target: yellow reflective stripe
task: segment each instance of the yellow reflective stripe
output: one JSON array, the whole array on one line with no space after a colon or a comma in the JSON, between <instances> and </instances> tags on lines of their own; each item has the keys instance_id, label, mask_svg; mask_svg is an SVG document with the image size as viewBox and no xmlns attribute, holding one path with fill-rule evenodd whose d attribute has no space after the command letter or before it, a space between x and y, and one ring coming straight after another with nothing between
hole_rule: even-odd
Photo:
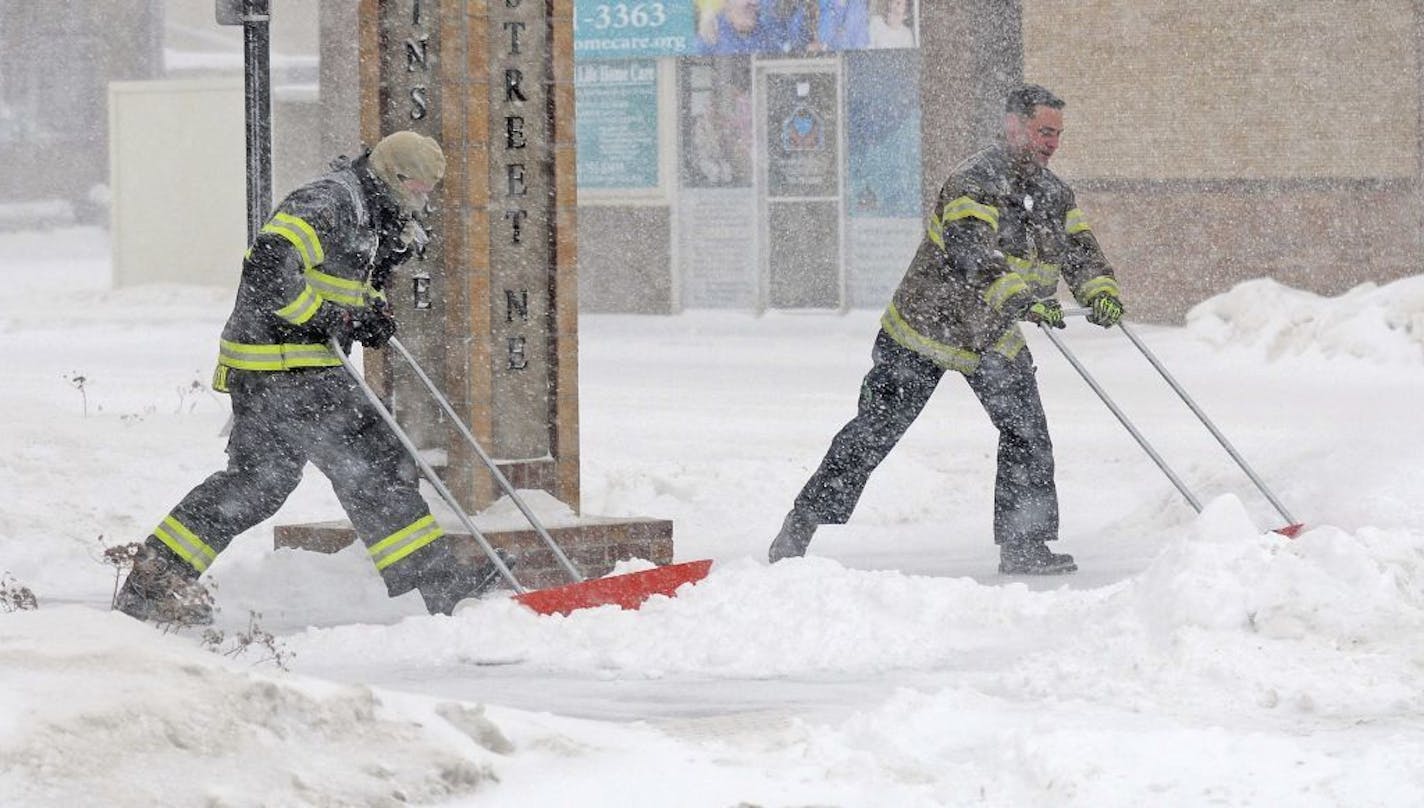
<instances>
[{"instance_id":1,"label":"yellow reflective stripe","mask_svg":"<svg viewBox=\"0 0 1424 808\"><path fill-rule=\"evenodd\" d=\"M989 224L991 228L997 231L999 218L997 209L978 202L967 196L961 196L946 204L941 215L942 224L965 218L977 218Z\"/></svg>"},{"instance_id":2,"label":"yellow reflective stripe","mask_svg":"<svg viewBox=\"0 0 1424 808\"><path fill-rule=\"evenodd\" d=\"M444 535L443 531L435 522L433 515L428 515L371 546L368 551L377 569L381 570L400 560Z\"/></svg>"},{"instance_id":3,"label":"yellow reflective stripe","mask_svg":"<svg viewBox=\"0 0 1424 808\"><path fill-rule=\"evenodd\" d=\"M937 216L930 214L929 221L926 231L926 236L942 250L945 249L945 243L943 237L943 224Z\"/></svg>"},{"instance_id":4,"label":"yellow reflective stripe","mask_svg":"<svg viewBox=\"0 0 1424 808\"><path fill-rule=\"evenodd\" d=\"M938 366L966 374L974 372L979 362L979 356L970 351L933 340L922 335L906 322L892 301L881 319L881 326L894 341L906 348L928 358Z\"/></svg>"},{"instance_id":5,"label":"yellow reflective stripe","mask_svg":"<svg viewBox=\"0 0 1424 808\"><path fill-rule=\"evenodd\" d=\"M1106 293L1121 298L1119 285L1112 276L1100 275L1085 281L1074 294L1080 303L1086 304L1101 294Z\"/></svg>"},{"instance_id":6,"label":"yellow reflective stripe","mask_svg":"<svg viewBox=\"0 0 1424 808\"><path fill-rule=\"evenodd\" d=\"M215 369L212 384L213 391L225 393L229 391L227 380L228 372L230 368L219 364Z\"/></svg>"},{"instance_id":7,"label":"yellow reflective stripe","mask_svg":"<svg viewBox=\"0 0 1424 808\"><path fill-rule=\"evenodd\" d=\"M288 304L276 312L277 315L296 325L300 325L311 319L321 306L321 297L310 283L304 285L303 290Z\"/></svg>"},{"instance_id":8,"label":"yellow reflective stripe","mask_svg":"<svg viewBox=\"0 0 1424 808\"><path fill-rule=\"evenodd\" d=\"M247 344L221 340L218 365L243 370L268 371L280 371L306 367L318 367L339 366L341 361L326 344Z\"/></svg>"},{"instance_id":9,"label":"yellow reflective stripe","mask_svg":"<svg viewBox=\"0 0 1424 808\"><path fill-rule=\"evenodd\" d=\"M314 228L304 220L296 216L282 212L278 212L273 216L273 220L283 223L294 229L308 246L309 253L311 257L310 266L319 265L324 262L324 249Z\"/></svg>"},{"instance_id":10,"label":"yellow reflective stripe","mask_svg":"<svg viewBox=\"0 0 1424 808\"><path fill-rule=\"evenodd\" d=\"M1056 289L1060 277L1060 267L1056 264L1041 262L1033 262L1011 254L1005 254L1006 262L1026 280L1031 285Z\"/></svg>"},{"instance_id":11,"label":"yellow reflective stripe","mask_svg":"<svg viewBox=\"0 0 1424 808\"><path fill-rule=\"evenodd\" d=\"M366 297L369 288L364 281L347 279L310 268L304 271L304 275L310 285L321 298L352 307L360 307L366 305Z\"/></svg>"},{"instance_id":12,"label":"yellow reflective stripe","mask_svg":"<svg viewBox=\"0 0 1424 808\"><path fill-rule=\"evenodd\" d=\"M262 227L261 232L277 234L288 240L296 249L302 260L304 269L319 265L324 261L324 250L314 229L306 222L298 217L279 211Z\"/></svg>"},{"instance_id":13,"label":"yellow reflective stripe","mask_svg":"<svg viewBox=\"0 0 1424 808\"><path fill-rule=\"evenodd\" d=\"M1068 211L1065 217L1065 230L1068 235L1091 230L1084 213L1079 208L1075 208Z\"/></svg>"},{"instance_id":14,"label":"yellow reflective stripe","mask_svg":"<svg viewBox=\"0 0 1424 808\"><path fill-rule=\"evenodd\" d=\"M154 535L158 538L176 554L200 572L205 571L218 554L207 544L170 514L154 530Z\"/></svg>"},{"instance_id":15,"label":"yellow reflective stripe","mask_svg":"<svg viewBox=\"0 0 1424 808\"><path fill-rule=\"evenodd\" d=\"M305 245L298 234L272 222L268 222L261 229L261 233L274 233L288 240L296 250L302 261L304 269L311 267L311 257Z\"/></svg>"},{"instance_id":16,"label":"yellow reflective stripe","mask_svg":"<svg viewBox=\"0 0 1424 808\"><path fill-rule=\"evenodd\" d=\"M999 338L990 349L1010 359L1014 358L1020 350L1025 347L1026 341L1019 326L1015 324Z\"/></svg>"},{"instance_id":17,"label":"yellow reflective stripe","mask_svg":"<svg viewBox=\"0 0 1424 808\"><path fill-rule=\"evenodd\" d=\"M998 278L986 288L982 294L983 300L997 311L1001 310L1005 302L1014 296L1028 290L1028 285L1017 272L1008 272Z\"/></svg>"}]
</instances>

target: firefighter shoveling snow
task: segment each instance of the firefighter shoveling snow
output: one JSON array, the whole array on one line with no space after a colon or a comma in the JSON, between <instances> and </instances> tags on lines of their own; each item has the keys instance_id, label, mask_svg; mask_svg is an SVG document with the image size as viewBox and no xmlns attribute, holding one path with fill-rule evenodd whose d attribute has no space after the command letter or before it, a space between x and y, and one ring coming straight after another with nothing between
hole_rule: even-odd
<instances>
[{"instance_id":1,"label":"firefighter shoveling snow","mask_svg":"<svg viewBox=\"0 0 1424 808\"><path fill-rule=\"evenodd\" d=\"M165 634L105 609L115 584L102 549L144 537L155 517L202 474L221 465L226 401L204 389L229 293L185 286L109 290L106 243L96 230L0 236L0 267L11 292L0 301L0 326L9 350L0 441L0 586L34 592L39 610L0 611L0 803L10 806L201 804L676 805L1411 805L1424 799L1424 468L1422 278L1325 299L1257 280L1196 308L1186 327L1137 329L1309 528L1293 541L1268 532L1275 515L1122 338L1082 327L1061 333L1206 503L1196 515L1046 341L1030 333L1057 456L1065 545L1082 569L1061 579L1001 578L990 535L994 434L963 385L945 384L870 485L850 524L823 527L808 557L766 566L765 547L827 437L850 414L878 312L818 317L697 312L669 318L585 316L580 351L584 509L674 518L679 558L717 561L705 581L627 612L611 606L541 617L503 596L465 603L451 616L429 616L416 594L391 599L359 546L328 556L271 548L273 524L334 518L340 510L324 478L310 471L281 513L240 537L212 568L219 637L194 630Z\"/></svg>"}]
</instances>

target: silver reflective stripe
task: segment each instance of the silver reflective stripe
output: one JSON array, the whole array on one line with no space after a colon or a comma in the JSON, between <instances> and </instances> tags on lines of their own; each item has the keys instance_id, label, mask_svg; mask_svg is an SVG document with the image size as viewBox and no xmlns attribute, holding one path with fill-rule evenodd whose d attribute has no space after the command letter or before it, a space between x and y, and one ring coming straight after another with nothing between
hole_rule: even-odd
<instances>
[{"instance_id":1,"label":"silver reflective stripe","mask_svg":"<svg viewBox=\"0 0 1424 808\"><path fill-rule=\"evenodd\" d=\"M351 307L360 307L366 305L367 286L363 281L353 280L321 272L315 269L307 269L304 275L310 285L322 298Z\"/></svg>"},{"instance_id":2,"label":"silver reflective stripe","mask_svg":"<svg viewBox=\"0 0 1424 808\"><path fill-rule=\"evenodd\" d=\"M990 349L1012 360L1026 346L1026 340L1018 324L1015 324L999 338Z\"/></svg>"},{"instance_id":3,"label":"silver reflective stripe","mask_svg":"<svg viewBox=\"0 0 1424 808\"><path fill-rule=\"evenodd\" d=\"M967 196L961 196L946 204L941 216L942 223L947 224L952 221L964 218L977 218L990 225L993 230L998 231L999 217L997 208L980 203Z\"/></svg>"},{"instance_id":4,"label":"silver reflective stripe","mask_svg":"<svg viewBox=\"0 0 1424 808\"><path fill-rule=\"evenodd\" d=\"M378 571L402 559L445 534L435 521L433 515L427 515L371 546L368 551Z\"/></svg>"},{"instance_id":5,"label":"silver reflective stripe","mask_svg":"<svg viewBox=\"0 0 1424 808\"><path fill-rule=\"evenodd\" d=\"M288 304L276 312L277 315L296 325L300 325L311 319L318 310L322 301L310 282L303 286L302 291Z\"/></svg>"},{"instance_id":6,"label":"silver reflective stripe","mask_svg":"<svg viewBox=\"0 0 1424 808\"><path fill-rule=\"evenodd\" d=\"M204 572L216 557L216 552L195 534L170 514L154 529L154 535L158 538L176 554L200 572Z\"/></svg>"},{"instance_id":7,"label":"silver reflective stripe","mask_svg":"<svg viewBox=\"0 0 1424 808\"><path fill-rule=\"evenodd\" d=\"M1030 261L1020 257L1006 253L1005 257L1008 264L1028 283L1034 286L1055 289L1060 278L1060 267L1056 264Z\"/></svg>"},{"instance_id":8,"label":"silver reflective stripe","mask_svg":"<svg viewBox=\"0 0 1424 808\"><path fill-rule=\"evenodd\" d=\"M893 340L904 347L929 359L940 367L966 374L974 372L980 360L979 356L973 352L930 339L919 333L906 321L892 301L882 317L881 326Z\"/></svg>"},{"instance_id":9,"label":"silver reflective stripe","mask_svg":"<svg viewBox=\"0 0 1424 808\"><path fill-rule=\"evenodd\" d=\"M319 238L313 228L301 218L279 211L262 227L262 232L274 233L282 236L292 244L302 259L304 269L310 269L323 263L326 258Z\"/></svg>"},{"instance_id":10,"label":"silver reflective stripe","mask_svg":"<svg viewBox=\"0 0 1424 808\"><path fill-rule=\"evenodd\" d=\"M340 359L324 344L246 344L220 340L219 364L236 369L262 371L278 371L304 367L323 367L340 365Z\"/></svg>"},{"instance_id":11,"label":"silver reflective stripe","mask_svg":"<svg viewBox=\"0 0 1424 808\"><path fill-rule=\"evenodd\" d=\"M1002 309L1003 305L1011 298L1026 290L1028 285L1017 272L1008 272L993 281L982 293L982 299L997 311Z\"/></svg>"},{"instance_id":12,"label":"silver reflective stripe","mask_svg":"<svg viewBox=\"0 0 1424 808\"><path fill-rule=\"evenodd\" d=\"M1099 295L1105 293L1111 294L1115 297L1120 297L1120 287L1112 276L1101 275L1090 279L1082 284L1075 296L1081 303L1087 303Z\"/></svg>"}]
</instances>

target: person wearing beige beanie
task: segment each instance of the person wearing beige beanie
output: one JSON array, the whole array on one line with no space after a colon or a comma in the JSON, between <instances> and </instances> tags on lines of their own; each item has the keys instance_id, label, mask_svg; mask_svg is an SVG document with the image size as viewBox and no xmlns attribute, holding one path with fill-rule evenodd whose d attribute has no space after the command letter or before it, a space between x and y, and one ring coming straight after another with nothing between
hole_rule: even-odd
<instances>
[{"instance_id":1,"label":"person wearing beige beanie","mask_svg":"<svg viewBox=\"0 0 1424 808\"><path fill-rule=\"evenodd\" d=\"M369 155L371 171L388 186L403 210L411 216L425 211L430 193L443 178L446 165L445 157L439 143L432 138L410 131L398 131L387 136L378 142Z\"/></svg>"},{"instance_id":2,"label":"person wearing beige beanie","mask_svg":"<svg viewBox=\"0 0 1424 808\"><path fill-rule=\"evenodd\" d=\"M435 139L404 130L384 137L366 154L333 162L332 170L292 191L277 207L245 255L235 305L222 333L214 389L231 395L233 410L227 466L191 490L135 549L132 569L115 599L115 608L135 618L162 623L203 623L211 620L212 598L198 580L238 534L274 514L300 482L308 460L327 476L391 596L417 589L430 613L450 613L459 600L476 595L495 576L456 562L443 531L420 494L414 467L396 437L342 366L333 344L348 353L355 340L373 349L386 345L397 329L384 293L391 274L418 249L419 220L445 170L445 155Z\"/></svg>"}]
</instances>

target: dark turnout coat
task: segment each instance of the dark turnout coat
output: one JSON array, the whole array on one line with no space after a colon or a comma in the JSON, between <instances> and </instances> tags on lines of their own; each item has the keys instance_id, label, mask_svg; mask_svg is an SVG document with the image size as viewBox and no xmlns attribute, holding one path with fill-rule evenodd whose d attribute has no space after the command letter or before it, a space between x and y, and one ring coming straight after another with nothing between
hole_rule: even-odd
<instances>
[{"instance_id":1,"label":"dark turnout coat","mask_svg":"<svg viewBox=\"0 0 1424 808\"><path fill-rule=\"evenodd\" d=\"M295 190L284 199L260 231L244 259L241 279L232 311L222 333L214 388L226 392L228 370L279 371L316 367L337 367L341 363L326 343L332 320L341 315L341 309L360 310L383 298L385 278L404 256L399 211L383 183L371 173L363 157Z\"/></svg>"},{"instance_id":2,"label":"dark turnout coat","mask_svg":"<svg viewBox=\"0 0 1424 808\"><path fill-rule=\"evenodd\" d=\"M442 531L419 493L414 466L394 434L348 374L327 339L337 321L381 301L387 276L406 256L400 234L405 224L384 183L369 172L364 156L300 187L280 203L246 254L233 310L224 327L214 387L232 395L233 415L227 466L192 489L154 530L153 536L198 574L205 570L238 534L272 515L302 480L304 466L311 461L331 480L333 489L393 596L418 587L432 610L445 611L473 588L469 571L455 562Z\"/></svg>"},{"instance_id":3,"label":"dark turnout coat","mask_svg":"<svg viewBox=\"0 0 1424 808\"><path fill-rule=\"evenodd\" d=\"M1105 292L1119 295L1114 275L1068 185L1045 167L1015 165L1002 144L981 150L958 166L944 183L919 248L883 317L880 325L893 340L944 368L970 374L977 368L981 354L990 349L1012 359L1025 344L1017 322L1033 300L1054 296L1061 276L1080 305Z\"/></svg>"}]
</instances>

